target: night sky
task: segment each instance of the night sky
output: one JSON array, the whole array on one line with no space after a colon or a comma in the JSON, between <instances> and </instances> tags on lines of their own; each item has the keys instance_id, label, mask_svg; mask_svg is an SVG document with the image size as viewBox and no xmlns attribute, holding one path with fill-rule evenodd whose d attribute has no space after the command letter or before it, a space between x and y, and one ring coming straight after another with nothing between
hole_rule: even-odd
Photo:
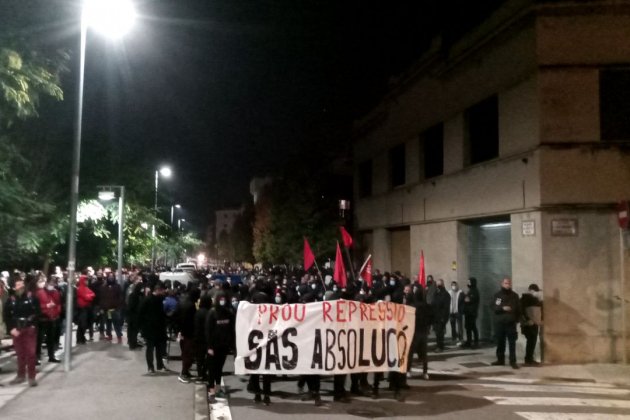
<instances>
[{"instance_id":1,"label":"night sky","mask_svg":"<svg viewBox=\"0 0 630 420\"><path fill-rule=\"evenodd\" d=\"M103 177L102 183L116 182L125 171L145 180L148 201L156 167L168 163L175 173L172 180L161 182L163 207L170 201L181 203L186 212L181 216L193 221L196 231L203 232L215 209L239 205L247 196L250 177L280 172L289 162L323 158L308 152L310 144L349 142L351 121L371 108L385 91L389 77L398 74L421 55L436 33L450 27L445 39L465 30L475 13L482 14L498 0L489 1L487 6L476 6L464 1L428 1L408 2L340 0L206 0L146 1L135 3L141 18L122 43L114 44L90 33L86 68L82 177ZM72 70L63 77L66 102L48 120L70 128L75 105L76 61L71 61ZM49 24L44 35L68 43L76 35L76 18ZM75 1L59 2L70 16L79 8Z\"/></svg>"}]
</instances>

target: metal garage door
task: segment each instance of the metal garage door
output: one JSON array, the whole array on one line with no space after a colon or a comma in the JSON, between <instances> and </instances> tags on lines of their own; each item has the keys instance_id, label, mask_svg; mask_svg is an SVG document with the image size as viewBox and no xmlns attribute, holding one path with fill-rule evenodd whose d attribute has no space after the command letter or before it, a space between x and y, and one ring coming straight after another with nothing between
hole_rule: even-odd
<instances>
[{"instance_id":1,"label":"metal garage door","mask_svg":"<svg viewBox=\"0 0 630 420\"><path fill-rule=\"evenodd\" d=\"M470 276L477 278L481 301L478 322L481 338L487 340L492 338L492 312L489 305L493 294L500 289L499 283L505 275L511 277L512 268L511 263L511 229L509 221L501 220L496 221L468 224L469 260Z\"/></svg>"}]
</instances>

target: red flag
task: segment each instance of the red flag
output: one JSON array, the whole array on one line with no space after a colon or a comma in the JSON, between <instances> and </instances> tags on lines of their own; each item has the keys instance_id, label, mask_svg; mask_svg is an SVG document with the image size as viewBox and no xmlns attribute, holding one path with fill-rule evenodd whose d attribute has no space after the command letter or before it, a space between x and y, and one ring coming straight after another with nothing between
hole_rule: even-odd
<instances>
[{"instance_id":1,"label":"red flag","mask_svg":"<svg viewBox=\"0 0 630 420\"><path fill-rule=\"evenodd\" d=\"M339 244L337 241L337 245L335 261L334 275L333 278L340 287L344 288L347 284L347 280L344 262Z\"/></svg>"},{"instance_id":2,"label":"red flag","mask_svg":"<svg viewBox=\"0 0 630 420\"><path fill-rule=\"evenodd\" d=\"M422 285L424 287L426 287L425 265L423 250L421 250L420 263L419 268L418 279L418 283Z\"/></svg>"},{"instance_id":3,"label":"red flag","mask_svg":"<svg viewBox=\"0 0 630 420\"><path fill-rule=\"evenodd\" d=\"M346 248L350 248L353 244L353 240L351 236L343 226L340 226L340 229L345 249Z\"/></svg>"},{"instance_id":4,"label":"red flag","mask_svg":"<svg viewBox=\"0 0 630 420\"><path fill-rule=\"evenodd\" d=\"M307 269L311 268L315 261L315 257L307 240L305 236L304 239L304 270L309 270Z\"/></svg>"},{"instance_id":5,"label":"red flag","mask_svg":"<svg viewBox=\"0 0 630 420\"><path fill-rule=\"evenodd\" d=\"M371 253L367 258L362 267L359 276L365 281L368 286L368 287L372 287L372 258Z\"/></svg>"}]
</instances>

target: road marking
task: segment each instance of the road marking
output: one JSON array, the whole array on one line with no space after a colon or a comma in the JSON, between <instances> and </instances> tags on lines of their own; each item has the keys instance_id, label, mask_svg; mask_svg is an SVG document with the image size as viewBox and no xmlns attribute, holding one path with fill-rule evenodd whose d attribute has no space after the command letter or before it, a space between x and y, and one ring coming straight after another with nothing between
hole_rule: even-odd
<instances>
[{"instance_id":1,"label":"road marking","mask_svg":"<svg viewBox=\"0 0 630 420\"><path fill-rule=\"evenodd\" d=\"M498 405L513 405L536 406L573 406L586 407L630 409L630 401L626 400L600 399L569 398L553 397L515 397L493 396L485 396L484 398Z\"/></svg>"},{"instance_id":2,"label":"road marking","mask_svg":"<svg viewBox=\"0 0 630 420\"><path fill-rule=\"evenodd\" d=\"M504 382L508 383L531 384L547 384L562 385L580 387L592 387L609 388L613 388L616 386L612 384L603 383L585 382L567 382L559 381L549 382L545 382L543 378L522 378L499 376L493 376L491 377L482 377L477 379L480 381L485 381Z\"/></svg>"},{"instance_id":3,"label":"road marking","mask_svg":"<svg viewBox=\"0 0 630 420\"><path fill-rule=\"evenodd\" d=\"M210 420L230 420L232 419L228 401L228 398L216 398L216 403L213 404L209 404L210 412ZM225 384L222 377L221 384L221 388L224 392L226 391Z\"/></svg>"},{"instance_id":4,"label":"road marking","mask_svg":"<svg viewBox=\"0 0 630 420\"><path fill-rule=\"evenodd\" d=\"M557 384L523 384L482 384L478 383L470 384L460 383L459 386L474 386L506 391L507 392L534 392L557 393L577 393L603 395L626 395L630 394L630 390L622 389L596 387L556 385Z\"/></svg>"},{"instance_id":5,"label":"road marking","mask_svg":"<svg viewBox=\"0 0 630 420\"><path fill-rule=\"evenodd\" d=\"M630 415L614 414L590 413L558 413L526 412L516 412L516 414L528 420L630 420Z\"/></svg>"}]
</instances>

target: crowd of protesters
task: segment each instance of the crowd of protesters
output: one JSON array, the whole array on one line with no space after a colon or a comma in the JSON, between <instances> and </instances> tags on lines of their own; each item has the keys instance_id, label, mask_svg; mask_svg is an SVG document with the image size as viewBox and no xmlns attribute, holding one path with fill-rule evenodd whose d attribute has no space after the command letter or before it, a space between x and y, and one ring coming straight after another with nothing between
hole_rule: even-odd
<instances>
[{"instance_id":1,"label":"crowd of protesters","mask_svg":"<svg viewBox=\"0 0 630 420\"><path fill-rule=\"evenodd\" d=\"M342 299L369 303L387 301L414 306L417 311L411 361L416 357L422 368L422 378L428 379L427 341L431 328L436 335L436 353L445 350L446 327L450 322L452 342L462 347L476 347L480 343L476 323L480 300L475 278L469 279L466 289L461 291L455 281L448 291L440 278L436 282L429 274L426 287L396 272L391 274L375 271L371 287L361 280L350 281L343 289L333 281L330 275L322 277L296 270L279 269L265 272L223 271L215 281L209 272L187 285L159 281L158 275L137 270L126 271L120 284L111 269L95 270L89 267L69 284L59 268L49 277L41 273L3 272L0 282L0 299L7 331L12 337L18 361L18 373L12 384L28 381L31 386L36 386L36 366L40 364L42 344L46 344L49 363L59 363L54 352L61 348L60 337L63 330L66 296L69 287L76 288L73 321L77 325L76 340L78 346L94 340L97 332L99 340L123 344L123 327L126 322L127 344L131 351L144 348L148 374L168 370L165 363L172 343L179 342L183 366L177 380L184 383L207 383L209 402L226 395L221 386L223 366L228 355L235 352L235 320L240 300L255 303L304 303ZM526 363L533 363L533 347L528 340L537 338L540 321L540 301L536 298L537 286L532 284L529 296L523 298L528 309L514 302L509 290L501 290L510 303L493 302L497 319L516 320L520 313L529 315L523 334L528 338ZM351 395L379 397L380 384L384 379L384 373L373 373L370 385L367 372L347 375L334 375L333 401L348 402ZM273 375L250 375L247 390L254 394L254 401L269 405ZM298 378L298 389L304 400L312 400L321 406L320 375L303 375ZM409 373L389 372L388 383L396 399L403 401ZM497 351L498 363L502 361L506 337L510 346L510 364L515 365L511 324L506 324ZM1 327L0 338L6 331ZM348 375L350 386L347 391Z\"/></svg>"}]
</instances>

